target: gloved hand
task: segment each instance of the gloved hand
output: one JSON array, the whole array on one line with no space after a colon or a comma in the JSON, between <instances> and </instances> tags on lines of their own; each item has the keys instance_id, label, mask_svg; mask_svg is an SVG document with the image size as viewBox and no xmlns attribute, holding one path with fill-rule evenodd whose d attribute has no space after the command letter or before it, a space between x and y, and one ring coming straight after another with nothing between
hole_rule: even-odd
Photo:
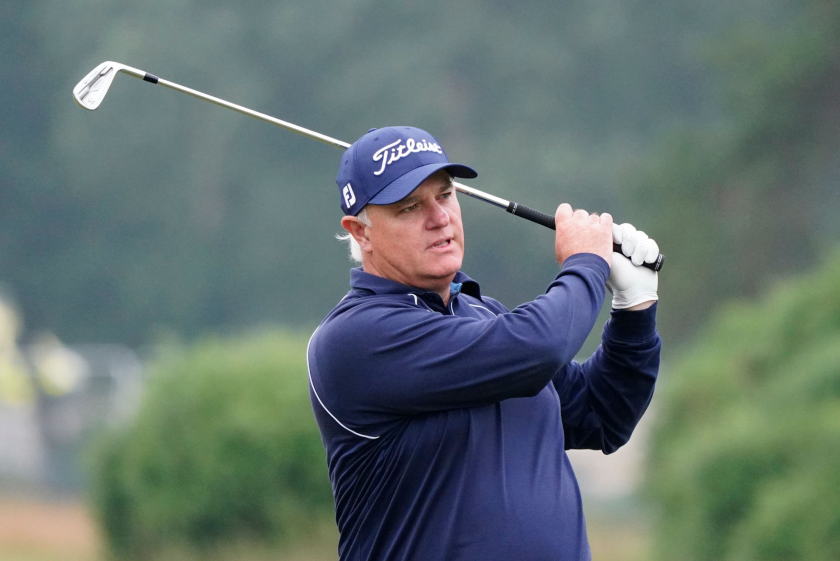
<instances>
[{"instance_id":1,"label":"gloved hand","mask_svg":"<svg viewBox=\"0 0 840 561\"><path fill-rule=\"evenodd\" d=\"M645 267L640 266L643 262L651 263L655 261L660 253L657 243L643 232L635 229L632 225L626 223L620 225L612 224L613 238L615 243L621 245L622 253L613 252L611 271L607 283L607 287L613 295L612 304L612 309L626 309L645 302L658 300L658 274Z\"/></svg>"}]
</instances>

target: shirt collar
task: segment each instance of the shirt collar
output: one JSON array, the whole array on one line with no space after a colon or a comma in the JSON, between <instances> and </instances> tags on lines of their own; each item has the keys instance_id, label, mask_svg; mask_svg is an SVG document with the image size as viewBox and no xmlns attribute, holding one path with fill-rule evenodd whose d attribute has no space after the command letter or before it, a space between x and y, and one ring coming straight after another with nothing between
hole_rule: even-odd
<instances>
[{"instance_id":1,"label":"shirt collar","mask_svg":"<svg viewBox=\"0 0 840 561\"><path fill-rule=\"evenodd\" d=\"M427 293L426 290L399 283L395 281L365 272L361 267L357 267L350 270L350 286L355 289L360 289L367 290L379 295L390 294L414 294L421 295ZM453 282L461 284L460 292L481 300L480 288L477 282L468 277L465 273L458 271Z\"/></svg>"}]
</instances>

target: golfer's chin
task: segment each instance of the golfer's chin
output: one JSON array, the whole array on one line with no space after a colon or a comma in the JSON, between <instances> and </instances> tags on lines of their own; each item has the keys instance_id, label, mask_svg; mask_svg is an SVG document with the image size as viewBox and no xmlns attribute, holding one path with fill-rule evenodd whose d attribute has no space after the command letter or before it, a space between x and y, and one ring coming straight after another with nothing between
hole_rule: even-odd
<instances>
[{"instance_id":1,"label":"golfer's chin","mask_svg":"<svg viewBox=\"0 0 840 561\"><path fill-rule=\"evenodd\" d=\"M435 255L427 264L425 268L426 277L430 279L432 282L437 281L441 283L449 283L460 269L462 264L462 256L460 252L453 252L443 255Z\"/></svg>"}]
</instances>

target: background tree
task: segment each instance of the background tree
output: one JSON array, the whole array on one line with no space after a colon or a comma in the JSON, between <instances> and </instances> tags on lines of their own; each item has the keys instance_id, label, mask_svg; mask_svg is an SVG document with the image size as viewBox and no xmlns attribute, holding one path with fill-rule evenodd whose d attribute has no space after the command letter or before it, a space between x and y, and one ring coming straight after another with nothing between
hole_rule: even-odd
<instances>
[{"instance_id":1,"label":"background tree","mask_svg":"<svg viewBox=\"0 0 840 561\"><path fill-rule=\"evenodd\" d=\"M333 502L323 449L309 405L305 354L306 340L286 332L266 331L233 338L209 338L185 348L170 349L151 365L151 374L142 408L130 425L101 439L92 459L92 499L111 552L125 558L165 558L175 550L199 552L244 542L287 545L306 538L322 538L326 530L331 542L334 534Z\"/></svg>"},{"instance_id":2,"label":"background tree","mask_svg":"<svg viewBox=\"0 0 840 561\"><path fill-rule=\"evenodd\" d=\"M840 205L840 135L840 9L835 2L810 1L795 4L801 10L789 16L782 28L754 21L740 25L707 51L707 58L715 64L728 105L719 127L687 128L672 134L654 161L642 162L632 195L647 204L633 205L632 215L641 217L639 223L653 222L664 245L674 248L662 286L662 298L682 313L671 315L663 311L663 332L678 339L688 334L705 319L705 312L728 297L759 294L776 278L807 267L833 248L840 234L834 210Z\"/></svg>"},{"instance_id":3,"label":"background tree","mask_svg":"<svg viewBox=\"0 0 840 561\"><path fill-rule=\"evenodd\" d=\"M669 381L659 398L658 428L654 441L649 486L659 508L656 524L661 559L706 560L834 560L840 547L840 410L840 253L836 253L819 270L783 284L755 304L735 303L720 312L668 373Z\"/></svg>"}]
</instances>

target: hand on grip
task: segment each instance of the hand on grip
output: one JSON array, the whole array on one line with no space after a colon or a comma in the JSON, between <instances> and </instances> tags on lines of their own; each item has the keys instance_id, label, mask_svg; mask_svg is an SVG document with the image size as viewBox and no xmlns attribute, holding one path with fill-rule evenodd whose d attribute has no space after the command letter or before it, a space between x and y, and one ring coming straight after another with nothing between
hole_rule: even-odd
<instances>
[{"instance_id":1,"label":"hand on grip","mask_svg":"<svg viewBox=\"0 0 840 561\"><path fill-rule=\"evenodd\" d=\"M554 230L556 229L555 218L554 216L535 210L515 202L509 202L506 210L510 213ZM660 271L664 263L664 256L660 253L652 260L647 260L647 255L640 265L653 271ZM614 243L613 248L613 252L623 254L621 244Z\"/></svg>"},{"instance_id":2,"label":"hand on grip","mask_svg":"<svg viewBox=\"0 0 840 561\"><path fill-rule=\"evenodd\" d=\"M659 255L658 245L643 232L636 230L631 224L612 225L613 243L619 248L613 255L612 266L607 285L613 296L612 303L612 309L626 309L644 303L658 300L658 274L648 268L642 267L641 264L653 262L658 259Z\"/></svg>"}]
</instances>

